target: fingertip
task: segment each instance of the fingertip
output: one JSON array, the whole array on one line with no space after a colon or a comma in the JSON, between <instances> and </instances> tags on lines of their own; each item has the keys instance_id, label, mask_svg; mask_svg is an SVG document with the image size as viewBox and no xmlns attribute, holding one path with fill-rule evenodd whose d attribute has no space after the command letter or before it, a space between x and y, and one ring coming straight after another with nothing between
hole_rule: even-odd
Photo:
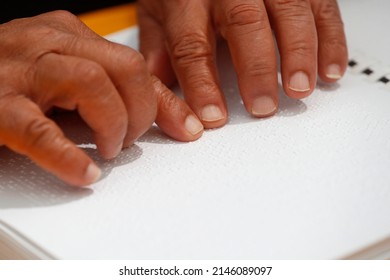
<instances>
[{"instance_id":1,"label":"fingertip","mask_svg":"<svg viewBox=\"0 0 390 280\"><path fill-rule=\"evenodd\" d=\"M310 95L314 89L314 85L316 81L312 82L309 76L305 71L299 70L298 70L291 75L287 83L287 87L285 89L286 93L289 97L299 99L304 98Z\"/></svg>"},{"instance_id":2,"label":"fingertip","mask_svg":"<svg viewBox=\"0 0 390 280\"><path fill-rule=\"evenodd\" d=\"M205 129L202 123L194 113L188 111L188 115L183 117L171 115L169 116L159 116L156 121L157 124L162 130L165 134L174 139L181 142L189 142L194 141L200 138L203 134Z\"/></svg>"},{"instance_id":3,"label":"fingertip","mask_svg":"<svg viewBox=\"0 0 390 280\"><path fill-rule=\"evenodd\" d=\"M185 120L184 125L184 126L189 134L194 137L198 138L203 134L204 128L204 127L200 121L199 122L198 118L193 115L188 115ZM198 135L199 137L197 137Z\"/></svg>"},{"instance_id":4,"label":"fingertip","mask_svg":"<svg viewBox=\"0 0 390 280\"><path fill-rule=\"evenodd\" d=\"M266 95L264 95L254 99L250 111L249 111L254 117L261 118L269 117L275 114L278 108L277 102L271 97Z\"/></svg>"},{"instance_id":5,"label":"fingertip","mask_svg":"<svg viewBox=\"0 0 390 280\"><path fill-rule=\"evenodd\" d=\"M67 149L67 155L59 158L55 157L48 157L41 160L40 159L32 158L34 160L45 169L55 175L61 180L66 183L70 186L75 187L80 187L82 188L87 187L96 182L101 178L102 172L100 168L80 149L75 146L71 147L69 146Z\"/></svg>"},{"instance_id":6,"label":"fingertip","mask_svg":"<svg viewBox=\"0 0 390 280\"><path fill-rule=\"evenodd\" d=\"M345 67L340 66L340 64L331 64L327 66L324 71L320 71L320 77L322 81L329 83L334 83L338 81L344 76L345 72Z\"/></svg>"},{"instance_id":7,"label":"fingertip","mask_svg":"<svg viewBox=\"0 0 390 280\"><path fill-rule=\"evenodd\" d=\"M89 162L91 163L87 164L85 170L79 175L74 175L74 178L72 174L68 173L63 176L61 175L63 174L57 174L58 177L62 180L67 183L72 187L79 188L90 188L92 184L96 183L101 178L102 172L100 168L93 162Z\"/></svg>"},{"instance_id":8,"label":"fingertip","mask_svg":"<svg viewBox=\"0 0 390 280\"><path fill-rule=\"evenodd\" d=\"M81 186L86 186L92 184L96 182L100 179L102 173L101 170L95 163L91 162L87 167L85 172L84 175L84 180L85 184Z\"/></svg>"},{"instance_id":9,"label":"fingertip","mask_svg":"<svg viewBox=\"0 0 390 280\"><path fill-rule=\"evenodd\" d=\"M337 64L332 64L327 67L327 69L326 74L325 74L327 78L334 80L340 79L342 76L341 67Z\"/></svg>"},{"instance_id":10,"label":"fingertip","mask_svg":"<svg viewBox=\"0 0 390 280\"><path fill-rule=\"evenodd\" d=\"M199 116L202 123L205 128L216 128L221 127L225 125L227 121L227 114L225 109L222 109L218 106L214 104L210 104L205 106L200 110Z\"/></svg>"},{"instance_id":11,"label":"fingertip","mask_svg":"<svg viewBox=\"0 0 390 280\"><path fill-rule=\"evenodd\" d=\"M69 149L69 155L65 157L61 158L57 160L58 164L55 169L52 169L54 159L46 159L50 160L42 166L52 172L59 178L71 186L85 188L96 182L101 178L102 172L101 170L83 151L76 147ZM45 165L49 164L49 166Z\"/></svg>"},{"instance_id":12,"label":"fingertip","mask_svg":"<svg viewBox=\"0 0 390 280\"><path fill-rule=\"evenodd\" d=\"M102 157L103 158L107 160L113 159L117 157L119 155L122 150L123 146L123 141L122 141L116 146L110 147L106 147L102 144L97 144L99 152Z\"/></svg>"},{"instance_id":13,"label":"fingertip","mask_svg":"<svg viewBox=\"0 0 390 280\"><path fill-rule=\"evenodd\" d=\"M290 90L297 92L305 92L310 91L310 83L308 75L303 71L298 71L294 73L290 78L288 86Z\"/></svg>"}]
</instances>

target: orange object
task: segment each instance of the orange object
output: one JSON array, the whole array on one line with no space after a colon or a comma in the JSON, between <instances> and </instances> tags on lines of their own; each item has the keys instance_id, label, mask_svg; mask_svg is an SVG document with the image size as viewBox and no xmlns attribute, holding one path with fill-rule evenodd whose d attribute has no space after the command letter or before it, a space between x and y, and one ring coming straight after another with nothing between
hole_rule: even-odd
<instances>
[{"instance_id":1,"label":"orange object","mask_svg":"<svg viewBox=\"0 0 390 280\"><path fill-rule=\"evenodd\" d=\"M134 25L137 23L136 9L136 5L133 3L128 4L120 5L89 12L79 15L79 18L89 27L93 30L100 35L104 36L109 34Z\"/></svg>"}]
</instances>

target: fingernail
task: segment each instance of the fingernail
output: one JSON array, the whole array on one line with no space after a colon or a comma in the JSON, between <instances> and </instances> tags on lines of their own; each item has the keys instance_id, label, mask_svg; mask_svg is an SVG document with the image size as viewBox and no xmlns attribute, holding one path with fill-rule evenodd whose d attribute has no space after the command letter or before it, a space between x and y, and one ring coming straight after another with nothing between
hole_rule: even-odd
<instances>
[{"instance_id":1,"label":"fingernail","mask_svg":"<svg viewBox=\"0 0 390 280\"><path fill-rule=\"evenodd\" d=\"M189 115L185 120L185 127L188 132L193 135L195 135L202 131L204 128L200 121L195 117L191 115Z\"/></svg>"},{"instance_id":2,"label":"fingernail","mask_svg":"<svg viewBox=\"0 0 390 280\"><path fill-rule=\"evenodd\" d=\"M328 66L326 74L326 77L330 79L334 79L336 80L341 78L342 77L341 70L340 66L336 64L332 64Z\"/></svg>"},{"instance_id":3,"label":"fingernail","mask_svg":"<svg viewBox=\"0 0 390 280\"><path fill-rule=\"evenodd\" d=\"M201 112L201 119L204 121L208 122L212 122L220 120L224 118L224 117L220 108L214 105L208 105L204 107Z\"/></svg>"},{"instance_id":4,"label":"fingernail","mask_svg":"<svg viewBox=\"0 0 390 280\"><path fill-rule=\"evenodd\" d=\"M291 76L289 83L289 88L294 91L301 92L305 92L310 90L310 83L307 74L302 71L298 71Z\"/></svg>"},{"instance_id":5,"label":"fingernail","mask_svg":"<svg viewBox=\"0 0 390 280\"><path fill-rule=\"evenodd\" d=\"M86 181L90 183L94 183L95 182L99 179L101 175L101 171L94 163L90 163L89 166L88 166L84 176Z\"/></svg>"},{"instance_id":6,"label":"fingernail","mask_svg":"<svg viewBox=\"0 0 390 280\"><path fill-rule=\"evenodd\" d=\"M257 117L266 117L271 115L276 111L277 107L274 101L271 97L267 96L262 96L255 99L252 106L252 114Z\"/></svg>"}]
</instances>

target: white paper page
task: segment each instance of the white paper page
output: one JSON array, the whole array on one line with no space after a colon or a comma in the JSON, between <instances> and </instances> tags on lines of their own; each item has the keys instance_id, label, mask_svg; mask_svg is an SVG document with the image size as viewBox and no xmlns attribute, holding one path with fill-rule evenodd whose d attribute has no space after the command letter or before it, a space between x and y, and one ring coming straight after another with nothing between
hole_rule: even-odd
<instances>
[{"instance_id":1,"label":"white paper page","mask_svg":"<svg viewBox=\"0 0 390 280\"><path fill-rule=\"evenodd\" d=\"M46 250L48 254L61 259L331 259L344 257L390 236L390 140L390 90L377 83L370 83L360 75L348 73L338 85L332 87L321 85L310 97L303 100L290 100L281 93L280 111L274 117L260 120L251 118L244 109L237 88L234 73L221 48L220 69L231 69L221 74L230 113L229 123L222 129L206 131L202 138L192 143L179 143L164 136L154 127L131 148L123 151L117 159L107 162L101 160L94 148L89 130L74 118L59 118L58 121L66 134L89 153L104 170L104 178L89 190L71 189L24 158L0 148L0 220L22 233L37 246ZM110 39L137 45L135 30L129 30ZM354 26L352 18L346 25Z\"/></svg>"},{"instance_id":2,"label":"white paper page","mask_svg":"<svg viewBox=\"0 0 390 280\"><path fill-rule=\"evenodd\" d=\"M390 1L382 0L339 0L339 5L342 11L348 41L351 48L351 55L357 54L367 55L367 59L372 59L376 62L387 68L390 67L390 22L389 18L390 8Z\"/></svg>"}]
</instances>

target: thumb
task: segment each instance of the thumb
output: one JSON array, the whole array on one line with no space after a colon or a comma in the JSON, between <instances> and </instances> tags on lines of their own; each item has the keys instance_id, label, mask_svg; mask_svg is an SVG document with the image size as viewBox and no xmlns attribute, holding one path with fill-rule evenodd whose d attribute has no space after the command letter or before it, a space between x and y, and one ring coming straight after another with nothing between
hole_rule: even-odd
<instances>
[{"instance_id":1,"label":"thumb","mask_svg":"<svg viewBox=\"0 0 390 280\"><path fill-rule=\"evenodd\" d=\"M183 142L194 141L201 137L204 131L204 127L196 115L184 101L169 89L155 77L153 77L154 87L157 95L158 103L158 111L156 119L156 123L162 131L174 139Z\"/></svg>"},{"instance_id":2,"label":"thumb","mask_svg":"<svg viewBox=\"0 0 390 280\"><path fill-rule=\"evenodd\" d=\"M138 19L140 34L140 52L144 55L149 72L158 77L165 85L170 86L176 81L176 78L171 64L169 55L166 49L165 43L165 39L163 30L161 26L151 15L147 13L140 4L137 11L138 13Z\"/></svg>"}]
</instances>

